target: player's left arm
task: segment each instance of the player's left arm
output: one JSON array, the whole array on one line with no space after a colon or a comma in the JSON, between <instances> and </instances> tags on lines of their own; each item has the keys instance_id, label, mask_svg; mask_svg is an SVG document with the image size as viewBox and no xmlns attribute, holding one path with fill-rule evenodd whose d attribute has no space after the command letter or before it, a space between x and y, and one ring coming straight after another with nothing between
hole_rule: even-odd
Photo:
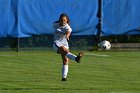
<instances>
[{"instance_id":1,"label":"player's left arm","mask_svg":"<svg viewBox=\"0 0 140 93\"><path fill-rule=\"evenodd\" d=\"M66 33L66 37L68 41L71 34L71 31L67 31Z\"/></svg>"}]
</instances>

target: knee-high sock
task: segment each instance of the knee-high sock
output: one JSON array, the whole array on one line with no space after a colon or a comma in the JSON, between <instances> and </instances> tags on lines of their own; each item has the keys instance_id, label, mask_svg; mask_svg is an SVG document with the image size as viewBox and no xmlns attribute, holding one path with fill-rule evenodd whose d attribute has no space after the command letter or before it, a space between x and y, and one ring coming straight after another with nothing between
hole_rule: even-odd
<instances>
[{"instance_id":1,"label":"knee-high sock","mask_svg":"<svg viewBox=\"0 0 140 93\"><path fill-rule=\"evenodd\" d=\"M72 59L70 60L75 60L76 56L73 54L69 52L69 53L66 54L67 58Z\"/></svg>"},{"instance_id":2,"label":"knee-high sock","mask_svg":"<svg viewBox=\"0 0 140 93\"><path fill-rule=\"evenodd\" d=\"M63 65L62 68L62 78L66 78L68 73L68 65Z\"/></svg>"}]
</instances>

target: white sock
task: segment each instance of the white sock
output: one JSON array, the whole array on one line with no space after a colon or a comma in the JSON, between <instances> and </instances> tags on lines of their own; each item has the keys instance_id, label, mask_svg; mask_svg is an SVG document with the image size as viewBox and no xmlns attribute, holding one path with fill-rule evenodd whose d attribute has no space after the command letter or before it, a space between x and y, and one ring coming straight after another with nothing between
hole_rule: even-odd
<instances>
[{"instance_id":1,"label":"white sock","mask_svg":"<svg viewBox=\"0 0 140 93\"><path fill-rule=\"evenodd\" d=\"M76 56L73 54L69 52L69 53L66 54L67 58L72 59L70 60L75 60Z\"/></svg>"},{"instance_id":2,"label":"white sock","mask_svg":"<svg viewBox=\"0 0 140 93\"><path fill-rule=\"evenodd\" d=\"M68 65L63 65L62 68L62 78L66 78L67 77L68 69Z\"/></svg>"}]
</instances>

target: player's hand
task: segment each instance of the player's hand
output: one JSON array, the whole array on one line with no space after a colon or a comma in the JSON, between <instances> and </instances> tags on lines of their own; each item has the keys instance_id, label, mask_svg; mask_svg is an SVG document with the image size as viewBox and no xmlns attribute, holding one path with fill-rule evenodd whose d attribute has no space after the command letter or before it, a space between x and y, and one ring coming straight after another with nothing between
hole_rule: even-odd
<instances>
[{"instance_id":1,"label":"player's hand","mask_svg":"<svg viewBox=\"0 0 140 93\"><path fill-rule=\"evenodd\" d=\"M69 41L69 38L67 38L67 41Z\"/></svg>"}]
</instances>

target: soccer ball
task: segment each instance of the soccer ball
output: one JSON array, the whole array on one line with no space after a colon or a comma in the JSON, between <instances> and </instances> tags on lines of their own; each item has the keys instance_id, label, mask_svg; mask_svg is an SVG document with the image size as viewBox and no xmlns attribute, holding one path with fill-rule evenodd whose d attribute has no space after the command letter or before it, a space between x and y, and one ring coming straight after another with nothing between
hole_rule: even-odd
<instances>
[{"instance_id":1,"label":"soccer ball","mask_svg":"<svg viewBox=\"0 0 140 93\"><path fill-rule=\"evenodd\" d=\"M109 50L111 47L111 45L109 41L105 40L99 43L99 47L103 50Z\"/></svg>"}]
</instances>

